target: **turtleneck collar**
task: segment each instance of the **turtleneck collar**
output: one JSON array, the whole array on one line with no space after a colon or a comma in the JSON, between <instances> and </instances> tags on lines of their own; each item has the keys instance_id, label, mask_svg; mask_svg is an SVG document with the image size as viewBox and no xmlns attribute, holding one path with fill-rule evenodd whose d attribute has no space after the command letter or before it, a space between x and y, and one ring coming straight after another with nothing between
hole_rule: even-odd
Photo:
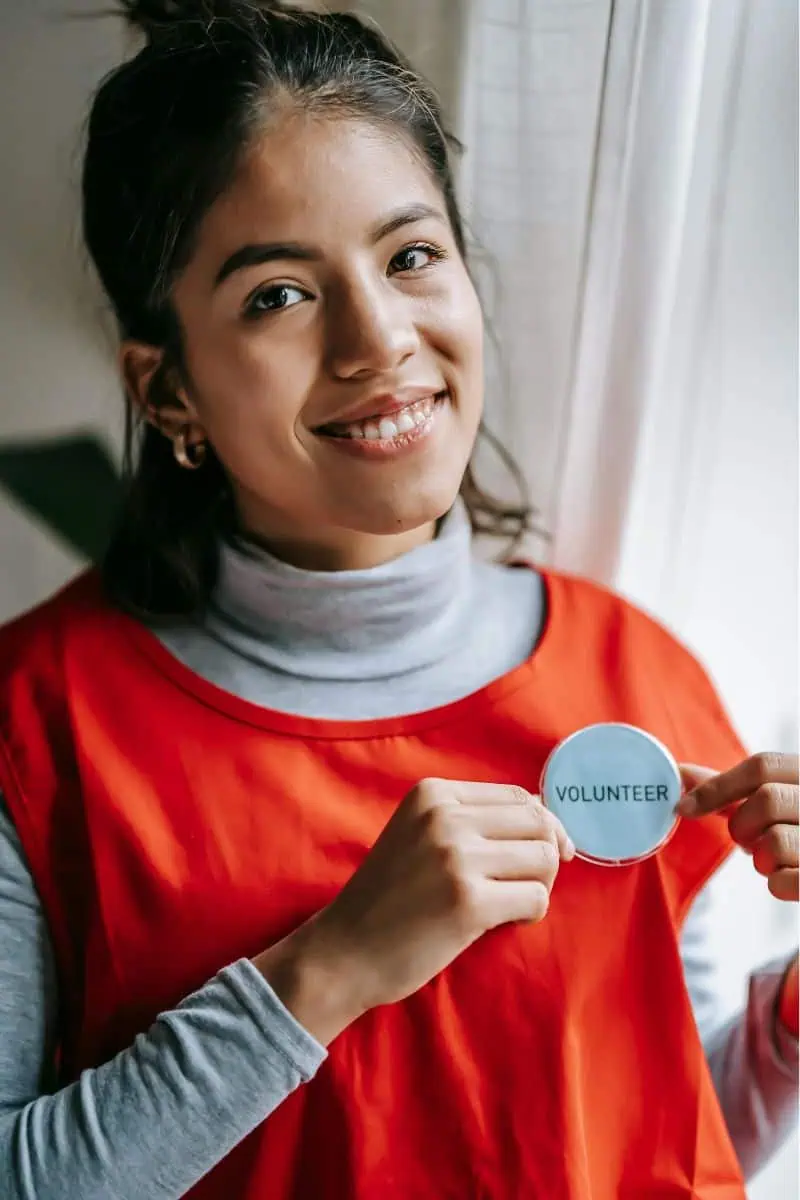
<instances>
[{"instance_id":1,"label":"turtleneck collar","mask_svg":"<svg viewBox=\"0 0 800 1200\"><path fill-rule=\"evenodd\" d=\"M279 560L263 549L242 541L223 546L220 573L207 621L212 634L244 653L257 642L259 660L282 672L308 679L342 680L390 678L401 672L419 670L457 652L465 644L475 563L471 548L471 531L466 511L460 499L442 523L436 538L379 567L352 571L320 572L296 568Z\"/></svg>"}]
</instances>

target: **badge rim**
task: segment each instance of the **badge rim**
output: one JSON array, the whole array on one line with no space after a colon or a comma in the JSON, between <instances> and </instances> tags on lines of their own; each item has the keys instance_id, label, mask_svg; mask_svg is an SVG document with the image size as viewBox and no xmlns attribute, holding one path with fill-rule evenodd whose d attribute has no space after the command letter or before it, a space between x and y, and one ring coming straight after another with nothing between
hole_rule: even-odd
<instances>
[{"instance_id":1,"label":"badge rim","mask_svg":"<svg viewBox=\"0 0 800 1200\"><path fill-rule=\"evenodd\" d=\"M546 789L547 774L556 755L571 742L589 732L598 729L623 729L633 733L649 742L660 752L673 773L678 786L679 796L683 787L677 760L665 744L646 730L625 722L594 722L575 731L557 743L549 753L542 768L539 779L539 792L543 805L551 812L555 811L549 804ZM664 849L674 836L681 822L680 814L673 809L673 822L657 845L640 855L616 859L599 857L579 848L576 843L575 857L598 866L615 867L634 865L647 860Z\"/></svg>"}]
</instances>

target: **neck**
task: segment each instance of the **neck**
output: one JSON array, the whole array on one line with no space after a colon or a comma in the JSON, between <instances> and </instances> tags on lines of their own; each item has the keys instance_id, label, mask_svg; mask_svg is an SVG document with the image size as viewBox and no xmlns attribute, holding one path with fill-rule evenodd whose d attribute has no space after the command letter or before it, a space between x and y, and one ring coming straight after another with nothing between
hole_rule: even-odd
<instances>
[{"instance_id":1,"label":"neck","mask_svg":"<svg viewBox=\"0 0 800 1200\"><path fill-rule=\"evenodd\" d=\"M462 615L470 603L473 569L469 520L459 501L440 525L439 536L431 539L432 528L426 529L427 541L370 567L336 571L298 566L255 543L251 537L223 547L220 576L209 621L229 641L234 629L247 639L258 640L260 657L289 673L328 678L343 678L355 668L385 675L398 656L408 670L435 661L453 642L463 646Z\"/></svg>"},{"instance_id":2,"label":"neck","mask_svg":"<svg viewBox=\"0 0 800 1200\"><path fill-rule=\"evenodd\" d=\"M391 534L374 534L333 527L323 531L311 530L306 536L295 529L285 531L275 528L264 530L261 522L247 511L247 506L240 504L241 541L264 550L276 559L302 570L322 572L333 572L367 570L395 560L436 538L439 522L427 522L419 526Z\"/></svg>"}]
</instances>

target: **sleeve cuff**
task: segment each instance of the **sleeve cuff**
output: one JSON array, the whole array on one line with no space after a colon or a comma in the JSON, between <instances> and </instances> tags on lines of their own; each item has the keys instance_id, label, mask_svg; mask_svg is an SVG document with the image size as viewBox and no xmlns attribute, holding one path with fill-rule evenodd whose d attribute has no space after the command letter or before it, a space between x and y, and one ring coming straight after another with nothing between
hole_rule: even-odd
<instances>
[{"instance_id":1,"label":"sleeve cuff","mask_svg":"<svg viewBox=\"0 0 800 1200\"><path fill-rule=\"evenodd\" d=\"M794 952L789 956L774 960L761 968L751 976L750 987L761 1001L762 1009L771 1024L769 1046L774 1064L793 1079L798 1077L800 1057L800 1041L785 1025L779 1015L782 991L786 974L796 956Z\"/></svg>"},{"instance_id":2,"label":"sleeve cuff","mask_svg":"<svg viewBox=\"0 0 800 1200\"><path fill-rule=\"evenodd\" d=\"M327 1056L327 1051L296 1019L282 1002L266 980L249 959L241 959L219 972L218 977L228 985L256 1022L265 1038L290 1059L304 1080L311 1079Z\"/></svg>"},{"instance_id":3,"label":"sleeve cuff","mask_svg":"<svg viewBox=\"0 0 800 1200\"><path fill-rule=\"evenodd\" d=\"M776 993L774 1015L774 1038L777 1051L782 1060L797 1069L800 1052L800 1041L797 1030L789 1027L783 1018L782 1012L785 1000L785 991L790 970L797 962L797 955L793 954L786 960L775 964L776 969L781 968ZM793 1002L797 1003L797 996Z\"/></svg>"}]
</instances>

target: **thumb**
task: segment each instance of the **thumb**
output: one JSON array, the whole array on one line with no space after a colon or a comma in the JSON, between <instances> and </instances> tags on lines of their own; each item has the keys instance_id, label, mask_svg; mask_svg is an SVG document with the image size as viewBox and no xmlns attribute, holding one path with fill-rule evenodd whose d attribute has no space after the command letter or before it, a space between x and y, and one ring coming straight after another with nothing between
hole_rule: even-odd
<instances>
[{"instance_id":1,"label":"thumb","mask_svg":"<svg viewBox=\"0 0 800 1200\"><path fill-rule=\"evenodd\" d=\"M718 772L708 768L693 764L679 764L679 771L684 792L692 791L718 774Z\"/></svg>"}]
</instances>

